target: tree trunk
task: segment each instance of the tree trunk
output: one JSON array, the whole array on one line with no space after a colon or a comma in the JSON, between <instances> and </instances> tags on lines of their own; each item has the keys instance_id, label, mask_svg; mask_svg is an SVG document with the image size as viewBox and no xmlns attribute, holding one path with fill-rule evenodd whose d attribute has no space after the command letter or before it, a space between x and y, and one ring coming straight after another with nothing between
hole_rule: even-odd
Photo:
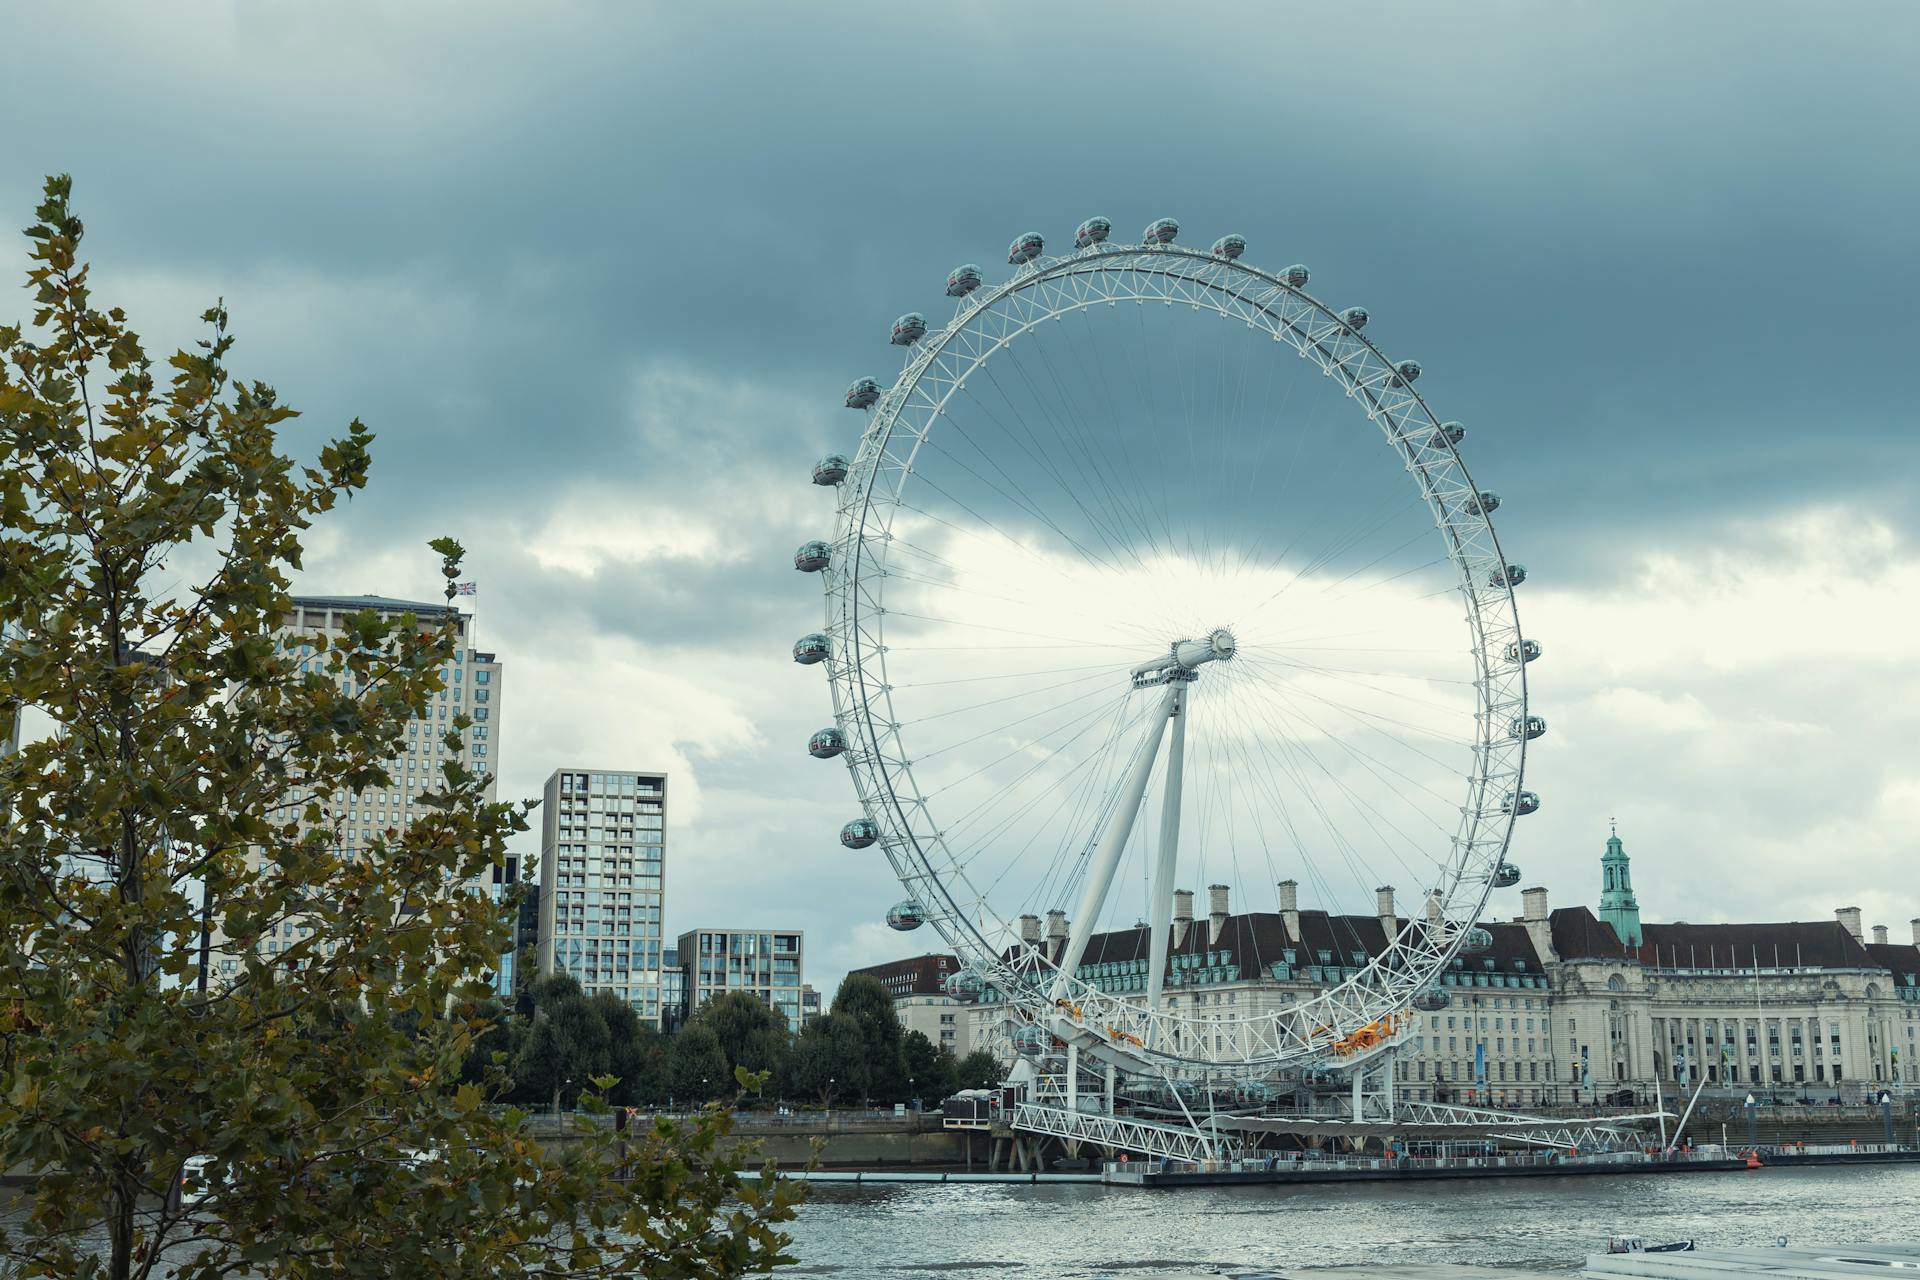
<instances>
[{"instance_id":1,"label":"tree trunk","mask_svg":"<svg viewBox=\"0 0 1920 1280\"><path fill-rule=\"evenodd\" d=\"M129 1280L133 1269L132 1256L137 1202L135 1191L128 1185L128 1181L124 1176L117 1181L110 1208L109 1227L111 1250L109 1273L111 1280Z\"/></svg>"}]
</instances>

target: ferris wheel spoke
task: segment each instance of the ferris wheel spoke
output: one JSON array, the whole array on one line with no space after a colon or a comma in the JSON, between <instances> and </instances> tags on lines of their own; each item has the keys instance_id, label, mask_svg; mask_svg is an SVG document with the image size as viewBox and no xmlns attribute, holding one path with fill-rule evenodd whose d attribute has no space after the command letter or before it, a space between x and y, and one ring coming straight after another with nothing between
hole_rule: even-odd
<instances>
[{"instance_id":1,"label":"ferris wheel spoke","mask_svg":"<svg viewBox=\"0 0 1920 1280\"><path fill-rule=\"evenodd\" d=\"M1059 398L1064 417L1071 427L1081 456L1089 470L1097 477L1107 509L1129 522L1150 550L1158 551L1154 533L1148 520L1130 454L1124 450L1103 449L1099 435L1075 408L1048 351L1043 333L1037 328L1034 333L1034 349L1039 354L1055 393ZM1115 456L1124 462L1128 477L1123 477ZM1134 479L1131 493L1123 480L1129 477Z\"/></svg>"},{"instance_id":2,"label":"ferris wheel spoke","mask_svg":"<svg viewBox=\"0 0 1920 1280\"><path fill-rule=\"evenodd\" d=\"M1330 741L1383 784L1381 794L1385 799L1403 803L1444 838L1451 838L1451 828L1433 818L1431 811L1415 806L1397 783L1403 783L1423 792L1443 805L1454 805L1454 799L1440 793L1418 779L1368 753L1327 727L1296 705L1287 708L1325 740ZM1270 714L1281 715L1279 707L1287 705L1276 701L1263 704ZM1409 836L1404 836L1410 847L1420 848L1420 842ZM1386 822L1384 806L1375 806L1374 811ZM1390 782L1382 773L1391 774L1397 782Z\"/></svg>"},{"instance_id":3,"label":"ferris wheel spoke","mask_svg":"<svg viewBox=\"0 0 1920 1280\"><path fill-rule=\"evenodd\" d=\"M1029 455L1054 482L1073 507L1077 509L1106 548L1108 558L1118 564L1125 561L1124 539L1117 529L1092 512L1080 496L1085 480L1084 475L1078 484L1068 478L1041 442L1042 437L1029 425L1012 397L1007 393L989 367L984 367L989 383L1011 411L1021 430L1017 436L996 418L988 417L1007 434L1009 439ZM984 404L969 392L969 399L986 411Z\"/></svg>"}]
</instances>

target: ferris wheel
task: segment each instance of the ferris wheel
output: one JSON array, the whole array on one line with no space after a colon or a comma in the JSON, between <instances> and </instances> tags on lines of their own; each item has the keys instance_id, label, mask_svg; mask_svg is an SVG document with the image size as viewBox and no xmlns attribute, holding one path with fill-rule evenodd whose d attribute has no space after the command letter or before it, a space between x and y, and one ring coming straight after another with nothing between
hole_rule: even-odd
<instances>
[{"instance_id":1,"label":"ferris wheel","mask_svg":"<svg viewBox=\"0 0 1920 1280\"><path fill-rule=\"evenodd\" d=\"M834 535L801 546L794 565L823 579L827 623L795 643L795 661L825 669L835 720L807 743L812 756L846 761L861 805L840 843L885 858L907 892L887 923L936 930L966 966L949 991L1000 1002L1031 1052L1071 1045L1130 1072L1253 1075L1368 1051L1391 1040L1412 1008L1440 1007L1441 980L1491 943L1476 923L1495 891L1519 883L1507 853L1515 822L1540 804L1522 785L1527 745L1547 728L1527 707L1527 667L1541 647L1522 635L1514 596L1526 570L1504 558L1491 518L1501 499L1468 476L1461 424L1439 419L1415 389L1420 364L1383 355L1359 306L1336 311L1307 292L1307 267L1268 271L1246 263L1241 236L1190 249L1171 218L1151 223L1136 244L1113 243L1107 219L1083 222L1068 253L1048 257L1038 233L1015 238L1002 282L967 264L949 273L950 320L903 314L888 335L904 359L895 379L858 378L844 400L865 417L857 451L820 460L812 479L838 495ZM1245 982L1261 975L1305 981L1293 998Z\"/></svg>"}]
</instances>

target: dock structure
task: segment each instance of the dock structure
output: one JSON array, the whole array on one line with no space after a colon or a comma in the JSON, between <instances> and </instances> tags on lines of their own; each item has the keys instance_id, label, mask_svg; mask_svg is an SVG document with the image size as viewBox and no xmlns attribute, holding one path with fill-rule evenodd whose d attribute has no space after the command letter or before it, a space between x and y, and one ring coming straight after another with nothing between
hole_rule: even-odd
<instances>
[{"instance_id":1,"label":"dock structure","mask_svg":"<svg viewBox=\"0 0 1920 1280\"><path fill-rule=\"evenodd\" d=\"M1725 1280L1729 1277L1762 1277L1774 1280L1851 1280L1858 1277L1882 1277L1920 1271L1920 1245L1860 1245L1689 1250L1678 1252L1637 1252L1591 1255L1580 1275L1596 1280Z\"/></svg>"}]
</instances>

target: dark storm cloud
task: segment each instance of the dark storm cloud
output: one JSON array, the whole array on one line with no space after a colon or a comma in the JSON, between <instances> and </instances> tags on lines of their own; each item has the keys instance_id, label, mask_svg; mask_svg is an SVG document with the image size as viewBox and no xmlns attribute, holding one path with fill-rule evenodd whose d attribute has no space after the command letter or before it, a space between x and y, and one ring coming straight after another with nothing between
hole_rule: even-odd
<instances>
[{"instance_id":1,"label":"dark storm cloud","mask_svg":"<svg viewBox=\"0 0 1920 1280\"><path fill-rule=\"evenodd\" d=\"M1062 246L1081 217L1102 212L1124 233L1171 213L1193 241L1236 230L1260 263L1308 262L1320 297L1373 311L1372 337L1427 367L1422 387L1443 417L1467 420L1476 478L1503 491L1502 537L1543 583L1620 585L1645 551L1706 558L1723 523L1816 504L1851 504L1917 529L1909 382L1920 159L1909 138L1920 100L1910 63L1920 21L1911 6L1386 4L1359 13L1327 5L1040 6L1029 3L948 7L559 5L523 12L460 5L30 9L12 14L0 202L21 222L42 172L73 171L105 294L120 280L157 310L134 320L159 332L223 294L238 317L241 370L274 382L318 430L360 414L380 433L376 481L315 561L350 579L314 587L398 591L361 574L432 575L418 544L446 530L474 545L488 633L508 653L615 636L660 654L741 642L778 652L818 614L784 558L831 519L803 478L814 455L853 444L856 419L837 405L849 378L891 369L886 323L909 308L937 314L946 269L971 260L999 279L1012 235L1033 228ZM710 776L736 799L737 851L775 838L746 766L731 758ZM567 558L553 544L600 525L608 545ZM652 552L617 555L625 520L661 539ZM509 763L511 789L531 790L547 761ZM781 754L776 795L804 792Z\"/></svg>"}]
</instances>

